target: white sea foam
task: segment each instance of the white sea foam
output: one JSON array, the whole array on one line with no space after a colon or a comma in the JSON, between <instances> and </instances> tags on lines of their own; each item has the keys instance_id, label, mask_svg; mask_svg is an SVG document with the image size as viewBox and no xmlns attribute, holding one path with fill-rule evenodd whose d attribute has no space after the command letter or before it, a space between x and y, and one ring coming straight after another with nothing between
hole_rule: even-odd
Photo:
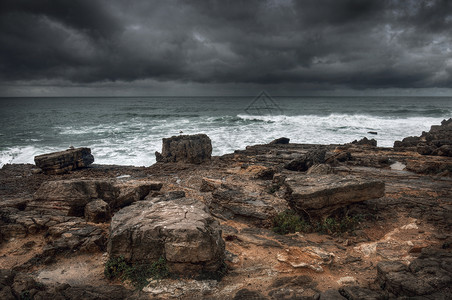
<instances>
[{"instance_id":1,"label":"white sea foam","mask_svg":"<svg viewBox=\"0 0 452 300\"><path fill-rule=\"evenodd\" d=\"M243 149L248 145L268 143L272 140L283 136L290 138L292 143L340 144L367 137L376 139L379 146L391 147L395 140L400 140L407 136L418 135L430 129L430 125L439 124L443 118L425 117L394 118L388 117L377 117L365 115L332 114L328 116L308 115L288 116L284 115L276 116L259 116L240 114L236 116L227 116L160 119L147 118L135 119L117 123L76 126L66 126L58 128L61 140L58 146L46 146L43 141L38 142L32 141L34 146L15 147L7 148L0 152L0 167L8 163L32 163L35 155L63 150L70 145L90 147L95 158L95 163L124 165L147 166L155 163L154 151L161 151L161 138L178 135L180 130L185 134L205 133L212 139L213 149L213 155L221 155L232 152L237 149ZM368 131L377 131L377 135L368 134ZM40 148L39 143L45 145Z\"/></svg>"}]
</instances>

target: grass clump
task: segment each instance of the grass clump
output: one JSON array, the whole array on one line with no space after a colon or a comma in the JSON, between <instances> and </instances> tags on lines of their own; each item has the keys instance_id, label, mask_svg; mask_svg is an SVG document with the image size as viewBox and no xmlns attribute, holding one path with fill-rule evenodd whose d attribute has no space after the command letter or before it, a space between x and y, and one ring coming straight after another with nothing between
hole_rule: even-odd
<instances>
[{"instance_id":1,"label":"grass clump","mask_svg":"<svg viewBox=\"0 0 452 300\"><path fill-rule=\"evenodd\" d=\"M166 260L162 257L161 257L156 261L150 264L133 265L126 262L123 256L114 258L110 258L105 265L104 272L105 277L111 280L114 279L118 279L124 282L130 282L135 288L140 290L144 287L149 284L149 279L156 280L165 278L169 276L169 272L166 264Z\"/></svg>"},{"instance_id":2,"label":"grass clump","mask_svg":"<svg viewBox=\"0 0 452 300\"><path fill-rule=\"evenodd\" d=\"M285 234L299 232L305 232L310 229L310 225L306 222L298 215L294 211L290 210L287 210L281 213L280 213L274 217L273 222L273 232L280 234Z\"/></svg>"},{"instance_id":3,"label":"grass clump","mask_svg":"<svg viewBox=\"0 0 452 300\"><path fill-rule=\"evenodd\" d=\"M331 217L325 219L321 222L317 222L316 231L327 234L335 234L348 232L354 230L360 222L362 218L360 215L352 216L344 215L346 216L333 218Z\"/></svg>"},{"instance_id":4,"label":"grass clump","mask_svg":"<svg viewBox=\"0 0 452 300\"><path fill-rule=\"evenodd\" d=\"M292 210L287 210L275 216L273 220L273 232L280 234L285 234L299 232L310 233L315 232L333 235L354 231L363 219L363 215L348 216L347 214L343 215L337 215L334 217L327 217L321 221L313 222L306 221Z\"/></svg>"}]
</instances>

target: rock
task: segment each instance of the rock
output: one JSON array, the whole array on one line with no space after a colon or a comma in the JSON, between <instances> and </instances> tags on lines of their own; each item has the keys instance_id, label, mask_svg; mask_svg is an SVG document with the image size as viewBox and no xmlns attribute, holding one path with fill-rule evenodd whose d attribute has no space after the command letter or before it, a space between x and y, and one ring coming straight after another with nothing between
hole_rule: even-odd
<instances>
[{"instance_id":1,"label":"rock","mask_svg":"<svg viewBox=\"0 0 452 300\"><path fill-rule=\"evenodd\" d=\"M342 286L343 285L352 285L357 283L357 279L351 276L344 276L346 277L342 277L338 280L337 281L338 284Z\"/></svg>"},{"instance_id":2,"label":"rock","mask_svg":"<svg viewBox=\"0 0 452 300\"><path fill-rule=\"evenodd\" d=\"M300 157L293 160L286 164L284 167L285 168L292 171L299 171L303 172L306 171L312 166L316 164L321 164L325 162L326 149L315 149L309 151L304 155L300 156Z\"/></svg>"},{"instance_id":3,"label":"rock","mask_svg":"<svg viewBox=\"0 0 452 300\"><path fill-rule=\"evenodd\" d=\"M204 134L198 134L194 135L186 135L174 136L170 138L163 138L162 147L162 153L156 152L156 158L157 162L180 162L200 164L211 159L212 147L210 138Z\"/></svg>"},{"instance_id":4,"label":"rock","mask_svg":"<svg viewBox=\"0 0 452 300\"><path fill-rule=\"evenodd\" d=\"M277 214L273 203L262 197L251 196L244 194L241 190L237 189L221 188L212 192L212 199L209 205L209 209L216 215L220 215L227 219L230 219L238 217L244 217L248 219L266 220L270 219Z\"/></svg>"},{"instance_id":5,"label":"rock","mask_svg":"<svg viewBox=\"0 0 452 300\"><path fill-rule=\"evenodd\" d=\"M452 297L452 292L449 290L452 283L452 253L442 250L436 250L422 249L422 254L416 259L406 266L400 262L394 262L382 261L377 264L377 281L382 288L398 297L405 297L428 296L433 299L448 299Z\"/></svg>"},{"instance_id":6,"label":"rock","mask_svg":"<svg viewBox=\"0 0 452 300\"><path fill-rule=\"evenodd\" d=\"M355 300L383 300L388 299L388 297L385 292L380 291L376 291L361 287L357 286L348 286L340 289L340 294L344 296L346 298L344 299Z\"/></svg>"},{"instance_id":7,"label":"rock","mask_svg":"<svg viewBox=\"0 0 452 300\"><path fill-rule=\"evenodd\" d=\"M36 165L40 168L47 174L60 174L65 173L69 171L81 168L86 167L94 162L94 158L92 154L90 148L78 148L74 149L69 149L65 151L57 152L35 156L34 160Z\"/></svg>"},{"instance_id":8,"label":"rock","mask_svg":"<svg viewBox=\"0 0 452 300\"><path fill-rule=\"evenodd\" d=\"M379 133L375 131L368 131L367 133L371 134L376 135Z\"/></svg>"},{"instance_id":9,"label":"rock","mask_svg":"<svg viewBox=\"0 0 452 300\"><path fill-rule=\"evenodd\" d=\"M277 259L278 261L287 263L295 268L308 268L313 270L317 272L324 272L322 265L329 265L333 262L334 258L334 254L327 252L319 247L307 246L309 247L298 248L294 247L285 249L277 254Z\"/></svg>"},{"instance_id":10,"label":"rock","mask_svg":"<svg viewBox=\"0 0 452 300\"><path fill-rule=\"evenodd\" d=\"M89 202L85 207L84 213L85 219L89 222L100 223L108 221L111 217L110 212L110 206L104 201L100 199Z\"/></svg>"},{"instance_id":11,"label":"rock","mask_svg":"<svg viewBox=\"0 0 452 300\"><path fill-rule=\"evenodd\" d=\"M275 173L275 170L271 168L265 168L258 172L257 173L255 176L256 179L267 180L272 180Z\"/></svg>"},{"instance_id":12,"label":"rock","mask_svg":"<svg viewBox=\"0 0 452 300\"><path fill-rule=\"evenodd\" d=\"M352 144L366 146L376 147L377 145L377 141L374 139L370 139L370 140L366 137L365 137L358 141L356 140L352 142Z\"/></svg>"},{"instance_id":13,"label":"rock","mask_svg":"<svg viewBox=\"0 0 452 300\"><path fill-rule=\"evenodd\" d=\"M348 299L344 297L336 290L331 290L331 289L326 291L322 293L321 294L319 300L344 300Z\"/></svg>"},{"instance_id":14,"label":"rock","mask_svg":"<svg viewBox=\"0 0 452 300\"><path fill-rule=\"evenodd\" d=\"M333 170L331 166L327 164L318 164L314 165L308 169L306 174L309 175L325 175L333 173Z\"/></svg>"},{"instance_id":15,"label":"rock","mask_svg":"<svg viewBox=\"0 0 452 300\"><path fill-rule=\"evenodd\" d=\"M138 202L117 212L112 219L110 229L110 237L108 243L108 252L111 257L118 257L122 255L128 262L141 264L155 261L162 257L167 261L167 265L171 273L185 276L194 275L204 272L215 272L221 267L224 259L225 244L221 236L221 231L217 222L210 214L206 206L197 200L183 198L164 202L155 203L144 201Z\"/></svg>"},{"instance_id":16,"label":"rock","mask_svg":"<svg viewBox=\"0 0 452 300\"><path fill-rule=\"evenodd\" d=\"M200 192L211 192L221 187L222 186L222 182L223 181L214 179L206 178L202 178L202 180L200 188Z\"/></svg>"},{"instance_id":17,"label":"rock","mask_svg":"<svg viewBox=\"0 0 452 300\"><path fill-rule=\"evenodd\" d=\"M394 148L405 150L414 150L423 155L428 155L443 156L452 157L452 118L442 121L440 125L433 125L429 132L422 132L421 137L409 137L405 138L401 141L395 141Z\"/></svg>"},{"instance_id":18,"label":"rock","mask_svg":"<svg viewBox=\"0 0 452 300\"><path fill-rule=\"evenodd\" d=\"M26 210L33 210L42 211L53 215L80 216L84 216L86 204L94 200L101 199L109 204L111 209L119 208L127 205L131 203L145 198L150 191L161 190L162 183L150 181L131 180L126 182L107 179L73 179L71 180L61 180L44 182L34 195L33 200L27 204Z\"/></svg>"},{"instance_id":19,"label":"rock","mask_svg":"<svg viewBox=\"0 0 452 300\"><path fill-rule=\"evenodd\" d=\"M269 299L265 297L260 293L256 291L245 289L241 289L235 294L234 298L231 299L236 300L264 300Z\"/></svg>"},{"instance_id":20,"label":"rock","mask_svg":"<svg viewBox=\"0 0 452 300\"><path fill-rule=\"evenodd\" d=\"M350 204L367 200L379 198L384 196L385 188L384 182L373 180L368 180L357 177L348 176L344 177L335 175L323 175L311 176L297 175L286 179L285 184L287 190L285 198L293 209L301 214L307 213L310 217L315 219L329 216L332 213L339 208L344 207Z\"/></svg>"},{"instance_id":21,"label":"rock","mask_svg":"<svg viewBox=\"0 0 452 300\"><path fill-rule=\"evenodd\" d=\"M282 137L277 139L276 139L270 142L269 144L289 144L290 140L289 138Z\"/></svg>"}]
</instances>

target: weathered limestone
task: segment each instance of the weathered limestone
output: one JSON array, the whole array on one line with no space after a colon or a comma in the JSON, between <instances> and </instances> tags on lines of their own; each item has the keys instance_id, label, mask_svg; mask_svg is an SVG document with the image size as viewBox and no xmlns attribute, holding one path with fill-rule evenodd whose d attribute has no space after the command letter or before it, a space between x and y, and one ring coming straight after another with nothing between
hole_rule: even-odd
<instances>
[{"instance_id":1,"label":"weathered limestone","mask_svg":"<svg viewBox=\"0 0 452 300\"><path fill-rule=\"evenodd\" d=\"M117 212L112 218L110 230L110 238L108 242L108 252L111 257L123 256L128 261L132 263L150 263L162 257L166 259L168 267L171 273L186 276L199 274L201 272L213 272L219 269L223 263L225 246L218 223L210 214L207 207L202 203L193 199L182 198L173 200L155 203L148 201L140 201Z\"/></svg>"},{"instance_id":2,"label":"weathered limestone","mask_svg":"<svg viewBox=\"0 0 452 300\"><path fill-rule=\"evenodd\" d=\"M33 200L27 204L27 210L32 210L43 211L47 213L64 215L69 216L83 216L85 212L85 206L90 202L94 200L101 199L107 203L112 209L122 207L139 200L143 199L152 191L161 189L162 183L147 181L132 180L123 182L105 179L100 180L96 179L74 179L70 180L63 180L44 182L34 195Z\"/></svg>"},{"instance_id":3,"label":"weathered limestone","mask_svg":"<svg viewBox=\"0 0 452 300\"><path fill-rule=\"evenodd\" d=\"M89 221L90 222L99 223L108 221L111 217L110 212L110 206L104 201L100 199L98 199L88 203L85 207L84 212L85 220Z\"/></svg>"},{"instance_id":4,"label":"weathered limestone","mask_svg":"<svg viewBox=\"0 0 452 300\"><path fill-rule=\"evenodd\" d=\"M293 208L300 213L307 213L310 217L315 218L326 217L337 209L348 205L354 203L377 198L384 196L385 186L384 182L373 180L366 180L361 178L349 176L345 177L334 175L312 175L308 176L296 175L286 179L285 183L287 190L285 197Z\"/></svg>"},{"instance_id":5,"label":"weathered limestone","mask_svg":"<svg viewBox=\"0 0 452 300\"><path fill-rule=\"evenodd\" d=\"M452 118L449 119L441 121L441 125L433 125L429 132L422 132L421 136L417 137L407 137L400 141L394 141L394 148L401 150L414 150L423 155L445 156L452 157Z\"/></svg>"},{"instance_id":6,"label":"weathered limestone","mask_svg":"<svg viewBox=\"0 0 452 300\"><path fill-rule=\"evenodd\" d=\"M43 170L44 173L49 174L60 174L65 173L69 171L81 168L86 167L94 162L94 158L92 154L90 148L77 148L75 149L69 149L65 151L57 152L35 156L34 160L36 165Z\"/></svg>"},{"instance_id":7,"label":"weathered limestone","mask_svg":"<svg viewBox=\"0 0 452 300\"><path fill-rule=\"evenodd\" d=\"M204 134L198 134L194 135L186 135L174 136L170 138L163 138L162 147L162 153L157 152L155 153L157 162L178 162L193 163L197 164L202 163L211 159L212 147L210 138Z\"/></svg>"}]
</instances>

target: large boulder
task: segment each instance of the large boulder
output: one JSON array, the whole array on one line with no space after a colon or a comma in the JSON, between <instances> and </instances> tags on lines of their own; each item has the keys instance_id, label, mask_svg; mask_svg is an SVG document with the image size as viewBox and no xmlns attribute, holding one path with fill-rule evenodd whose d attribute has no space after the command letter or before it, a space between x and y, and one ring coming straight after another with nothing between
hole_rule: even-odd
<instances>
[{"instance_id":1,"label":"large boulder","mask_svg":"<svg viewBox=\"0 0 452 300\"><path fill-rule=\"evenodd\" d=\"M83 216L85 213L85 207L89 202L100 199L106 202L113 209L123 207L139 200L143 199L152 191L161 189L162 183L150 181L133 180L125 181L119 181L108 179L72 179L70 180L61 180L44 182L35 193L32 201L28 203L26 209L31 210L41 211L55 215L78 216Z\"/></svg>"},{"instance_id":2,"label":"large boulder","mask_svg":"<svg viewBox=\"0 0 452 300\"><path fill-rule=\"evenodd\" d=\"M157 162L181 162L198 164L210 160L212 152L212 147L210 138L204 134L197 134L195 135L186 135L174 136L170 138L163 138L162 147L162 153L157 152L155 153Z\"/></svg>"},{"instance_id":3,"label":"large boulder","mask_svg":"<svg viewBox=\"0 0 452 300\"><path fill-rule=\"evenodd\" d=\"M81 168L86 167L94 162L94 158L92 154L90 148L77 148L75 149L69 149L65 151L57 152L35 156L34 159L36 166L42 169L44 173L49 174L60 174L65 173L69 171Z\"/></svg>"},{"instance_id":4,"label":"large boulder","mask_svg":"<svg viewBox=\"0 0 452 300\"><path fill-rule=\"evenodd\" d=\"M162 257L166 260L170 273L186 276L196 275L203 272L215 272L223 265L225 244L222 238L218 222L213 218L204 204L194 199L182 198L173 200L157 202L151 201L141 201L133 204L121 210L114 215L111 222L108 250L110 257L116 257L123 256L129 263L142 264L151 263Z\"/></svg>"},{"instance_id":5,"label":"large boulder","mask_svg":"<svg viewBox=\"0 0 452 300\"><path fill-rule=\"evenodd\" d=\"M369 180L350 176L344 177L336 175L312 175L308 176L300 175L285 179L286 192L285 197L293 209L302 214L307 213L312 218L318 219L327 217L336 210L350 204L367 200L383 197L385 192L385 185L383 181Z\"/></svg>"}]
</instances>

